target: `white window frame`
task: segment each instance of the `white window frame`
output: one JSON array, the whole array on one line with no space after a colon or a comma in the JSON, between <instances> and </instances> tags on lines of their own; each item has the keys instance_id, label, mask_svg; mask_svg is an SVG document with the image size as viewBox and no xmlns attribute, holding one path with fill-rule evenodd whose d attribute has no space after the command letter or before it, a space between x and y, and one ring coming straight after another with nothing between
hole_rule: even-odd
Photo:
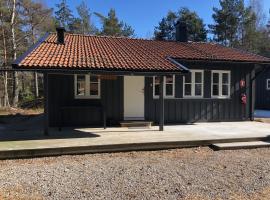
<instances>
[{"instance_id":1,"label":"white window frame","mask_svg":"<svg viewBox=\"0 0 270 200\"><path fill-rule=\"evenodd\" d=\"M186 98L203 98L204 96L204 70L190 70L191 76L191 83L186 83L192 85L191 86L191 95L185 95L185 86L186 84L185 80L185 76L183 76L183 97ZM202 75L202 83L201 81L202 87L202 94L200 95L195 95L195 74L196 72L200 72Z\"/></svg>"},{"instance_id":2,"label":"white window frame","mask_svg":"<svg viewBox=\"0 0 270 200\"><path fill-rule=\"evenodd\" d=\"M225 70L212 70L211 73L211 98L228 99L231 97L231 71ZM219 84L218 82L219 90L219 95L213 95L213 74L215 73L219 74ZM222 81L222 74L223 74L226 73L228 74L228 95L222 95L223 84Z\"/></svg>"},{"instance_id":3,"label":"white window frame","mask_svg":"<svg viewBox=\"0 0 270 200\"><path fill-rule=\"evenodd\" d=\"M90 92L90 77L91 75L75 74L74 77L74 95L75 99L100 99L100 95L101 91L100 93L101 84L100 84L101 82L99 76L98 79L98 95L91 95ZM83 76L81 75L85 76L85 95L83 96L81 95L77 95L77 76Z\"/></svg>"},{"instance_id":4,"label":"white window frame","mask_svg":"<svg viewBox=\"0 0 270 200\"><path fill-rule=\"evenodd\" d=\"M266 90L270 90L270 79L266 79Z\"/></svg>"},{"instance_id":5,"label":"white window frame","mask_svg":"<svg viewBox=\"0 0 270 200\"><path fill-rule=\"evenodd\" d=\"M173 76L173 81L172 85L173 85L172 91L172 95L166 95L166 83L167 85L166 80L166 76L164 76L164 80L163 89L164 98L170 99L168 98L174 98L175 96L175 75L171 75ZM155 95L155 84L156 86L155 82L155 78L158 76L153 76L153 98L155 98L155 99L159 98L159 95Z\"/></svg>"}]
</instances>

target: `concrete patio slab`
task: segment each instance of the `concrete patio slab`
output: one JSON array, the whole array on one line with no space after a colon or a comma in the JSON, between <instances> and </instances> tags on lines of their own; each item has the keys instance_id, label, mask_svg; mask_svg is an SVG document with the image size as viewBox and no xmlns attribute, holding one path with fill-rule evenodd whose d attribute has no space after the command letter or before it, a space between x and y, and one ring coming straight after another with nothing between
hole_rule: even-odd
<instances>
[{"instance_id":1,"label":"concrete patio slab","mask_svg":"<svg viewBox=\"0 0 270 200\"><path fill-rule=\"evenodd\" d=\"M143 150L149 150L175 148L189 146L196 146L209 145L214 143L235 142L266 140L270 135L270 124L258 122L219 122L215 123L197 123L189 125L180 125L166 126L164 132L158 131L158 127L155 126L150 129L113 128L104 129L100 128L63 129L62 132L52 129L48 137L44 137L41 130L32 131L30 130L22 130L18 131L6 130L0 132L0 158L4 159L8 158L27 157L44 156L70 154L108 152L124 151Z\"/></svg>"}]
</instances>

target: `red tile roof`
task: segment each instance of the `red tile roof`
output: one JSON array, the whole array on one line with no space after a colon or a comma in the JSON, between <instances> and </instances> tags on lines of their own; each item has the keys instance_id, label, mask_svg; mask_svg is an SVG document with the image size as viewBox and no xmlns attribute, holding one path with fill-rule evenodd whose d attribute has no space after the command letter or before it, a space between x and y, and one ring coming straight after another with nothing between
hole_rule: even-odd
<instances>
[{"instance_id":1,"label":"red tile roof","mask_svg":"<svg viewBox=\"0 0 270 200\"><path fill-rule=\"evenodd\" d=\"M169 57L178 59L191 60L227 61L264 63L270 63L270 59L261 56L222 46L218 44L210 43L201 43L189 42L185 43L177 42L158 41L137 39L122 38L116 37L90 36L65 33L65 44L57 44L56 33L51 33L47 38L15 65L15 67L37 69L82 69L105 70L150 71L179 71L179 66L167 59Z\"/></svg>"}]
</instances>

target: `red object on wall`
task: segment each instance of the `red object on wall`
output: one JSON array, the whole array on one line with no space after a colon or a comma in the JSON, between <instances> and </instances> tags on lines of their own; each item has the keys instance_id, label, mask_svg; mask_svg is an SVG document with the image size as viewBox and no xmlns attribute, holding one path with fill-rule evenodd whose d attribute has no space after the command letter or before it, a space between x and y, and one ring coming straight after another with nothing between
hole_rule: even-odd
<instances>
[{"instance_id":1,"label":"red object on wall","mask_svg":"<svg viewBox=\"0 0 270 200\"><path fill-rule=\"evenodd\" d=\"M241 88L245 87L246 83L244 79L241 79L240 82L240 88Z\"/></svg>"},{"instance_id":2,"label":"red object on wall","mask_svg":"<svg viewBox=\"0 0 270 200\"><path fill-rule=\"evenodd\" d=\"M247 104L247 99L246 94L241 94L241 103L245 105Z\"/></svg>"}]
</instances>

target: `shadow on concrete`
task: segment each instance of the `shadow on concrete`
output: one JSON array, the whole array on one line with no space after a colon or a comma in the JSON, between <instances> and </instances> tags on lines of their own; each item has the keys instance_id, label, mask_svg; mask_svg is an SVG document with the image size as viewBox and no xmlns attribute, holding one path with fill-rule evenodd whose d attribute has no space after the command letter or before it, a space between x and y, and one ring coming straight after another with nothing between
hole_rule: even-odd
<instances>
[{"instance_id":1,"label":"shadow on concrete","mask_svg":"<svg viewBox=\"0 0 270 200\"><path fill-rule=\"evenodd\" d=\"M66 131L65 132L51 131L49 135L47 136L44 135L42 131L33 131L29 130L23 131L19 131L13 132L15 131L10 131L4 130L6 131L1 131L0 136L0 141L13 141L32 140L39 140L58 139L87 138L101 137L99 135L91 133L84 132L76 130Z\"/></svg>"},{"instance_id":2,"label":"shadow on concrete","mask_svg":"<svg viewBox=\"0 0 270 200\"><path fill-rule=\"evenodd\" d=\"M51 130L49 136L45 136L43 133L43 114L31 115L24 115L18 114L16 115L4 115L0 116L0 141L11 141L32 140L59 139L80 138L84 138L99 137L99 135L93 133L85 132L78 130L69 128L68 130L63 131Z\"/></svg>"},{"instance_id":3,"label":"shadow on concrete","mask_svg":"<svg viewBox=\"0 0 270 200\"><path fill-rule=\"evenodd\" d=\"M268 135L262 140L265 142L266 142L270 143L270 135Z\"/></svg>"}]
</instances>

